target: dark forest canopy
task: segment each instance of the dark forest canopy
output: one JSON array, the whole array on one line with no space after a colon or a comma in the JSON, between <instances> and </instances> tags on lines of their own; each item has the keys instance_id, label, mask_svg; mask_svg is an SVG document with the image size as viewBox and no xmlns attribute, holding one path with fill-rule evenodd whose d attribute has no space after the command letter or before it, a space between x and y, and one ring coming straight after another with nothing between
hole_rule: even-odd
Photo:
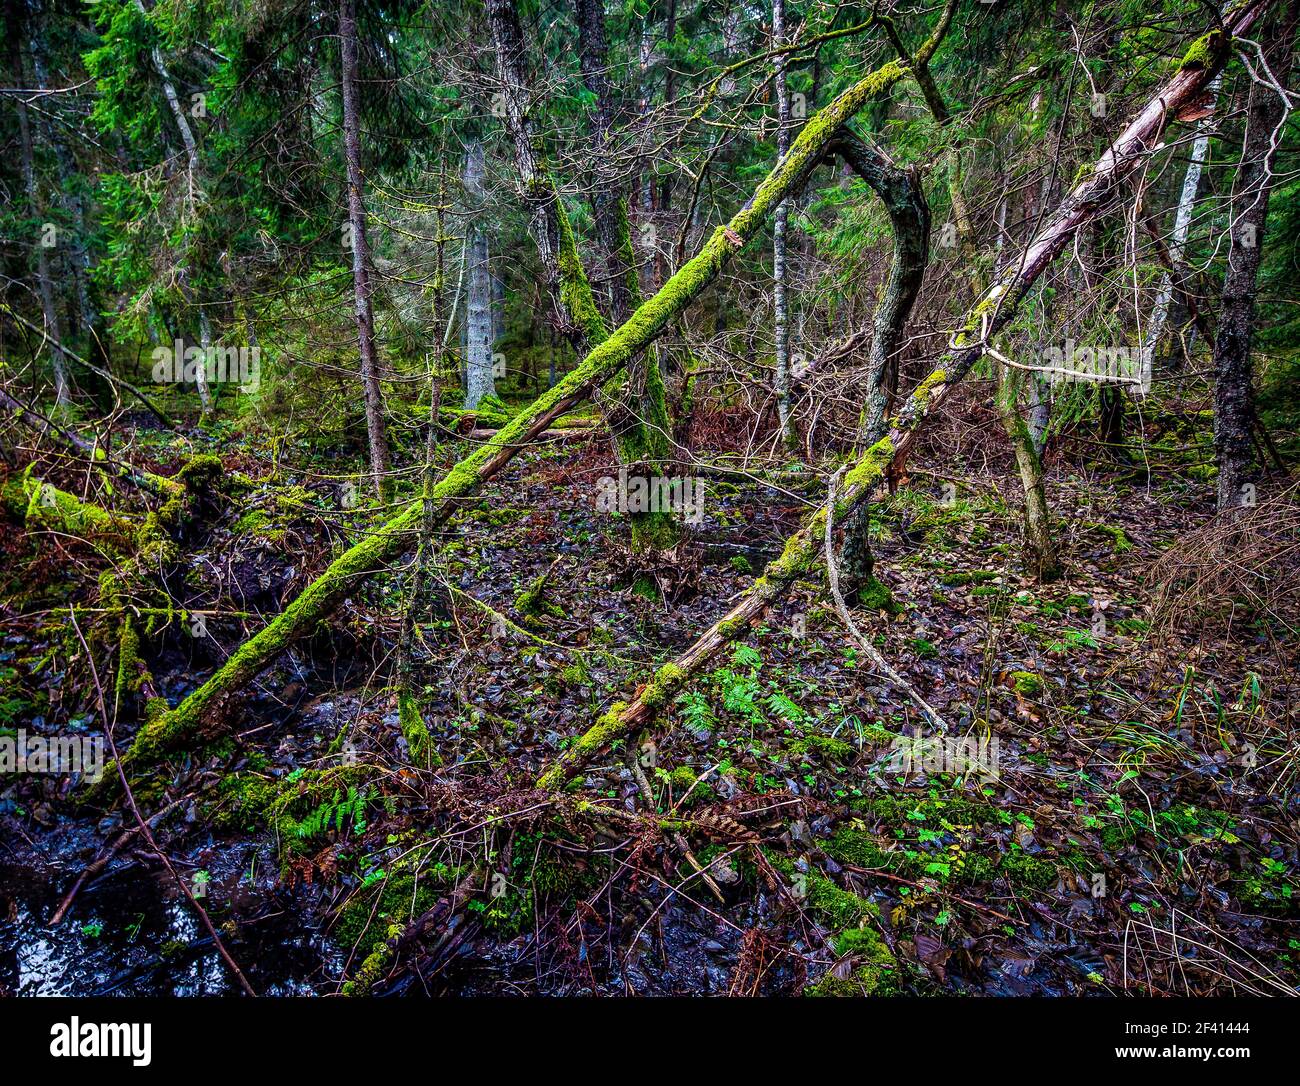
<instances>
[{"instance_id":1,"label":"dark forest canopy","mask_svg":"<svg viewBox=\"0 0 1300 1086\"><path fill-rule=\"evenodd\" d=\"M0 129L1 820L14 844L0 868L0 993L385 994L1296 994L1300 746L1297 741L1299 363L1296 0L1198 2L583 0L343 1L5 0Z\"/></svg>"}]
</instances>

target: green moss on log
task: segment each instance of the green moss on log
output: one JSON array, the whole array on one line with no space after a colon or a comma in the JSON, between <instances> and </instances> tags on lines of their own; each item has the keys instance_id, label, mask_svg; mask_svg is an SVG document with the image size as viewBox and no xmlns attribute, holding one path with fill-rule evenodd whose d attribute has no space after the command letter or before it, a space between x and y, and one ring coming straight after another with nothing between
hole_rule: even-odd
<instances>
[{"instance_id":1,"label":"green moss on log","mask_svg":"<svg viewBox=\"0 0 1300 1086\"><path fill-rule=\"evenodd\" d=\"M403 690L398 693L398 704L399 726L403 736L406 741L412 762L419 767L428 768L442 764L442 760L433 742L416 698L410 691Z\"/></svg>"},{"instance_id":2,"label":"green moss on log","mask_svg":"<svg viewBox=\"0 0 1300 1086\"><path fill-rule=\"evenodd\" d=\"M467 495L513 456L528 439L625 366L642 351L709 286L732 257L756 235L767 215L802 183L823 158L837 130L872 99L886 92L906 74L902 64L892 61L857 82L807 122L775 169L761 182L750 201L726 225L716 228L700 251L680 269L618 329L593 348L576 368L514 417L476 451L452 467L433 489L434 500L441 503ZM278 616L239 648L211 678L173 710L140 730L125 759L129 763L148 762L192 736L215 704L252 680L279 652L322 620L357 578L373 571L404 545L406 533L420 522L423 503L417 500L340 556ZM558 764L546 773L550 779L564 771ZM103 779L112 780L116 768L111 766Z\"/></svg>"},{"instance_id":3,"label":"green moss on log","mask_svg":"<svg viewBox=\"0 0 1300 1086\"><path fill-rule=\"evenodd\" d=\"M607 712L598 718L595 724L579 737L562 756L553 763L538 780L538 787L550 791L560 790L565 783L571 766L588 756L599 751L626 733L621 717L629 707L626 702L615 702Z\"/></svg>"},{"instance_id":4,"label":"green moss on log","mask_svg":"<svg viewBox=\"0 0 1300 1086\"><path fill-rule=\"evenodd\" d=\"M675 663L669 662L659 668L650 682L641 693L640 699L642 703L653 709L662 708L676 693L687 678L686 672Z\"/></svg>"}]
</instances>

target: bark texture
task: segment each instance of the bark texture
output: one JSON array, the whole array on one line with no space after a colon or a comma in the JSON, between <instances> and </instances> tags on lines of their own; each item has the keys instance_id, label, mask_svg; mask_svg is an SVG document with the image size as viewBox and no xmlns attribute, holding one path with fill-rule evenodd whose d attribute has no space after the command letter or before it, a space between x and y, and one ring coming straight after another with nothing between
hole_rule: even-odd
<instances>
[{"instance_id":1,"label":"bark texture","mask_svg":"<svg viewBox=\"0 0 1300 1086\"><path fill-rule=\"evenodd\" d=\"M468 228L468 283L466 301L466 387L465 406L467 410L475 410L484 398L495 395L492 349L492 288L489 260L489 241L486 233L478 222L478 214L470 212L474 224ZM484 177L484 152L481 140L472 139L466 149L464 184L467 196L476 206L481 206Z\"/></svg>"},{"instance_id":2,"label":"bark texture","mask_svg":"<svg viewBox=\"0 0 1300 1086\"><path fill-rule=\"evenodd\" d=\"M1236 175L1231 204L1231 244L1213 353L1215 382L1214 443L1218 471L1217 504L1221 512L1253 503L1256 468L1251 437L1255 422L1251 345L1257 287L1270 196L1275 180L1272 169L1286 107L1277 89L1262 82L1251 82L1246 112L1247 128L1242 160ZM1287 0L1264 35L1264 58L1275 79L1285 88L1292 60L1292 47L1300 4Z\"/></svg>"},{"instance_id":3,"label":"bark texture","mask_svg":"<svg viewBox=\"0 0 1300 1086\"><path fill-rule=\"evenodd\" d=\"M354 0L340 0L338 31L340 48L344 141L347 181L347 195L354 292L354 318L357 328L372 483L377 496L383 500L388 488L390 460L376 347L372 301L371 265L364 200L364 181L361 167L357 32Z\"/></svg>"}]
</instances>

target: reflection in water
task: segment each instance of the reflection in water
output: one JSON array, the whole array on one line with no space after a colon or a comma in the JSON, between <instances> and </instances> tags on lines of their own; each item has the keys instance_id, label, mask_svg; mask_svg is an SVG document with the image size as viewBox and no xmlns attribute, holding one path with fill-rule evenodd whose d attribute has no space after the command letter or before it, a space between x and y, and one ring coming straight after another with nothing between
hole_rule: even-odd
<instances>
[{"instance_id":1,"label":"reflection in water","mask_svg":"<svg viewBox=\"0 0 1300 1086\"><path fill-rule=\"evenodd\" d=\"M0 993L22 996L93 995L152 996L211 996L235 993L238 989L196 914L166 883L132 863L82 889L71 912L56 929L46 926L67 887L30 868L0 865ZM275 907L265 919L241 924L239 937L228 946L258 990L268 995L308 995L333 991L342 960L316 935L303 936L301 912Z\"/></svg>"}]
</instances>

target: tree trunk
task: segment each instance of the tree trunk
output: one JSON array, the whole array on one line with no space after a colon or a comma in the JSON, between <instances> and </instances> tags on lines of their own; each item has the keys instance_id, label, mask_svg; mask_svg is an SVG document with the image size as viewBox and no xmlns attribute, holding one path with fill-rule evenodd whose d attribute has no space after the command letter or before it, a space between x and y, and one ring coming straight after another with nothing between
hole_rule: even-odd
<instances>
[{"instance_id":1,"label":"tree trunk","mask_svg":"<svg viewBox=\"0 0 1300 1086\"><path fill-rule=\"evenodd\" d=\"M999 363L997 406L1002 423L1013 449L1024 493L1023 556L1026 573L1041 584L1060 578L1061 569L1051 528L1050 514L1046 500L1043 468L1040 454L1027 423L1020 413L1020 389L1023 383L1021 372Z\"/></svg>"},{"instance_id":2,"label":"tree trunk","mask_svg":"<svg viewBox=\"0 0 1300 1086\"><path fill-rule=\"evenodd\" d=\"M1196 135L1180 192L1168 254L1170 269L1163 272L1152 309L1151 318L1142 347L1141 364L1144 383L1149 383L1154 374L1156 355L1169 313L1175 290L1175 276L1183 276L1183 257L1200 183L1203 167L1208 157L1210 134L1213 123L1213 116L1199 120ZM1217 78L1210 86L1210 92L1217 97L1221 80Z\"/></svg>"},{"instance_id":3,"label":"tree trunk","mask_svg":"<svg viewBox=\"0 0 1300 1086\"><path fill-rule=\"evenodd\" d=\"M187 202L191 218L197 215L200 201L201 167L196 140L166 65L161 47L156 44L151 47L151 59L185 150L187 165ZM210 341L203 344L205 348L203 363L195 368L196 387L200 398L201 412L204 417L210 413L212 405L206 367L209 357L206 348L210 345ZM136 0L136 7L147 19L147 13L142 0ZM204 318L199 298L201 330L202 338ZM182 271L182 279L187 278L188 267Z\"/></svg>"},{"instance_id":4,"label":"tree trunk","mask_svg":"<svg viewBox=\"0 0 1300 1086\"><path fill-rule=\"evenodd\" d=\"M372 482L377 496L383 501L389 485L389 451L385 427L383 401L375 339L370 277L371 267L367 233L360 145L360 124L357 81L358 51L354 0L340 0L339 25L344 140L347 178L348 207L354 288L354 315L358 335Z\"/></svg>"},{"instance_id":5,"label":"tree trunk","mask_svg":"<svg viewBox=\"0 0 1300 1086\"><path fill-rule=\"evenodd\" d=\"M444 355L442 329L444 284L446 171L440 172L438 198L436 208L430 338L435 348L429 362L430 402L422 479L422 521L417 539L409 593L403 616L396 669L399 724L413 764L428 767L437 757L424 718L415 665L416 626L425 607L436 520L434 489L436 482L435 464L439 443L438 434Z\"/></svg>"},{"instance_id":6,"label":"tree trunk","mask_svg":"<svg viewBox=\"0 0 1300 1086\"><path fill-rule=\"evenodd\" d=\"M879 147L867 140L847 132L836 141L835 149L883 202L893 227L893 258L882 298L873 316L867 367L866 404L860 424L859 447L865 449L883 437L889 394L887 373L902 343L906 324L923 278L929 250L930 211L916 173L898 168ZM869 540L870 510L864 503L843 519L843 544L840 559L841 584L847 597L859 596L872 587L873 563ZM859 332L856 341L866 338Z\"/></svg>"},{"instance_id":7,"label":"tree trunk","mask_svg":"<svg viewBox=\"0 0 1300 1086\"><path fill-rule=\"evenodd\" d=\"M1251 82L1246 112L1247 133L1231 199L1230 250L1213 353L1215 380L1214 444L1218 473L1217 504L1220 512L1254 503L1255 464L1251 436L1255 421L1251 343L1258 274L1264 241L1269 200L1274 181L1275 139L1286 112L1279 90L1259 82ZM1270 32L1265 34L1264 57L1275 78L1284 88L1289 77L1299 3L1290 0L1271 21Z\"/></svg>"},{"instance_id":8,"label":"tree trunk","mask_svg":"<svg viewBox=\"0 0 1300 1086\"><path fill-rule=\"evenodd\" d=\"M527 51L514 0L487 0L486 7L493 40L500 89L498 93L512 143L516 168L524 202L530 218L530 232L538 252L558 328L581 349L587 342L599 342L608 330L595 304L589 280L578 257L575 237L553 181L542 162L540 140L529 119L528 96Z\"/></svg>"},{"instance_id":9,"label":"tree trunk","mask_svg":"<svg viewBox=\"0 0 1300 1086\"><path fill-rule=\"evenodd\" d=\"M553 180L541 158L538 138L528 118L526 48L514 0L488 0L487 5L507 123L515 150L516 167L531 214L532 231L561 330L582 354L606 339L609 329L595 302L591 284L578 252L576 237ZM607 415L618 458L630 476L665 474L671 451L671 428L662 376L654 353L630 358L627 367L628 388L625 396L614 395L615 408ZM632 550L638 554L672 549L680 538L680 524L671 511L653 510L630 516ZM625 203L616 204L607 211L620 220L605 227L617 236L610 261L631 262L630 239L627 235ZM594 57L593 26L586 25L584 50L590 67L604 67L604 58ZM629 306L633 297L630 280L626 282Z\"/></svg>"},{"instance_id":10,"label":"tree trunk","mask_svg":"<svg viewBox=\"0 0 1300 1086\"><path fill-rule=\"evenodd\" d=\"M786 243L790 201L784 199L775 210L773 232L773 287L775 354L774 390L777 402L778 420L781 442L787 448L795 447L797 440L791 421L791 395L790 391ZM774 59L774 91L777 109L777 146L779 155L784 155L789 147L791 111L786 75L786 57L778 52ZM781 49L784 43L784 0L772 0L772 49Z\"/></svg>"},{"instance_id":11,"label":"tree trunk","mask_svg":"<svg viewBox=\"0 0 1300 1086\"><path fill-rule=\"evenodd\" d=\"M214 405L214 397L208 382L208 367L215 364L214 346L210 321L207 310L200 305L198 315L200 343L202 350L202 364L196 368L196 378L201 381L201 397L204 414L210 412ZM201 372L202 378L197 377Z\"/></svg>"},{"instance_id":12,"label":"tree trunk","mask_svg":"<svg viewBox=\"0 0 1300 1086\"><path fill-rule=\"evenodd\" d=\"M744 206L725 224L716 228L698 253L682 267L616 331L587 354L583 361L482 445L450 469L434 488L435 522L441 524L461 507L462 499L494 476L550 424L606 383L649 346L710 286L746 243L753 239L781 199L799 190L827 154L837 133L865 104L894 86L906 74L903 65L891 61L848 88L801 130L790 151L760 183ZM424 503L417 500L341 555L271 622L236 650L222 667L174 709L142 727L124 758L126 764L146 763L181 745L208 719L210 714L253 678L285 648L322 621L355 585L408 545L407 533L420 521ZM105 770L103 787L112 789L115 770Z\"/></svg>"},{"instance_id":13,"label":"tree trunk","mask_svg":"<svg viewBox=\"0 0 1300 1086\"><path fill-rule=\"evenodd\" d=\"M641 293L629 228L626 185L609 160L613 122L612 92L608 72L608 53L605 33L603 0L576 0L580 64L584 85L594 98L593 119L596 166L592 179L592 202L595 224L605 260L611 317L615 325L621 325L640 301Z\"/></svg>"},{"instance_id":14,"label":"tree trunk","mask_svg":"<svg viewBox=\"0 0 1300 1086\"><path fill-rule=\"evenodd\" d=\"M83 197L72 188L77 167L67 143L53 120L46 124L47 136L55 151L65 204L73 222L73 233L67 244L78 309L78 317L85 339L85 353L98 357L101 363L106 360L98 330L100 323L98 313L92 304L89 287L90 265ZM31 36L31 45L36 86L41 92L48 92L50 83L41 26L33 24Z\"/></svg>"},{"instance_id":15,"label":"tree trunk","mask_svg":"<svg viewBox=\"0 0 1300 1086\"><path fill-rule=\"evenodd\" d=\"M481 225L484 165L484 150L481 140L473 139L467 144L463 185L474 208L470 215L475 225L469 227L468 284L466 300L466 409L475 410L484 397L495 396L492 350L492 303L488 237Z\"/></svg>"},{"instance_id":16,"label":"tree trunk","mask_svg":"<svg viewBox=\"0 0 1300 1086\"><path fill-rule=\"evenodd\" d=\"M71 404L68 368L50 271L49 252L42 231L34 240L37 258L37 287L42 309L43 331L50 348L51 365L55 391L55 411L62 414ZM39 220L42 216L42 203L35 169L33 141L27 105L20 94L14 97L18 122L22 171L25 191L31 211ZM22 18L18 2L10 1L9 18L12 69L15 85L21 87L27 83L19 44L23 39Z\"/></svg>"}]
</instances>

